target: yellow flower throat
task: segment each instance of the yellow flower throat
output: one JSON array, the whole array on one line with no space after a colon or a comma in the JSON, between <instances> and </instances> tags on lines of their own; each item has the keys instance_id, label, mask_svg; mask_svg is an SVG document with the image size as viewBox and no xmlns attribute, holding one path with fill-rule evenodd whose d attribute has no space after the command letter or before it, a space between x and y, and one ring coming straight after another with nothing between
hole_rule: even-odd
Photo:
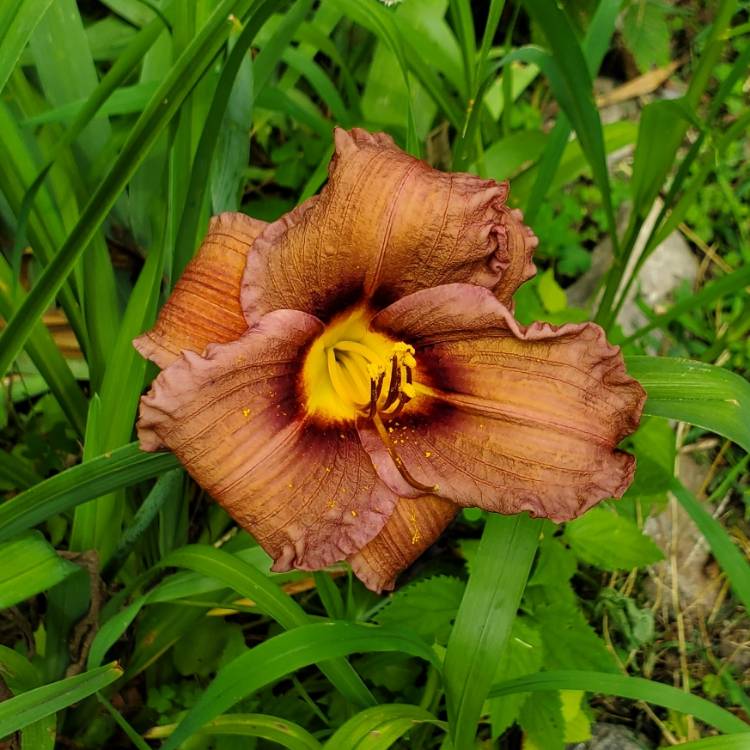
<instances>
[{"instance_id":1,"label":"yellow flower throat","mask_svg":"<svg viewBox=\"0 0 750 750\"><path fill-rule=\"evenodd\" d=\"M378 415L396 416L416 394L413 382L413 373L417 365L413 347L401 341L396 341L368 329L364 310L358 309L333 322L313 344L306 358L303 370L303 379L307 413L332 422L353 421L360 417L373 418Z\"/></svg>"},{"instance_id":2,"label":"yellow flower throat","mask_svg":"<svg viewBox=\"0 0 750 750\"><path fill-rule=\"evenodd\" d=\"M400 473L409 485L425 493L435 492L437 487L420 483L407 470L383 421L395 418L416 395L419 387L413 378L417 367L414 348L402 341L395 341L384 335L370 330L365 309L358 308L334 321L312 345L306 357L302 372L306 411L309 415L330 423L344 423L364 419L370 420Z\"/></svg>"}]
</instances>

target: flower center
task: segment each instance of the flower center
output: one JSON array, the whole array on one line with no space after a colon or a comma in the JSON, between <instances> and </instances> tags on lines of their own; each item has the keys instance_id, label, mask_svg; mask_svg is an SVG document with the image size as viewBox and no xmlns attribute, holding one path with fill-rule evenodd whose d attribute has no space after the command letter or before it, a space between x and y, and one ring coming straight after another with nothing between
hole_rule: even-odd
<instances>
[{"instance_id":1,"label":"flower center","mask_svg":"<svg viewBox=\"0 0 750 750\"><path fill-rule=\"evenodd\" d=\"M368 330L364 310L355 310L331 324L312 346L306 358L303 370L303 381L307 412L329 421L351 421L361 417L373 418L379 415L396 416L416 393L413 383L413 372L417 365L412 346Z\"/></svg>"},{"instance_id":2,"label":"flower center","mask_svg":"<svg viewBox=\"0 0 750 750\"><path fill-rule=\"evenodd\" d=\"M362 308L356 308L331 323L312 345L306 357L302 371L302 383L307 413L329 423L351 422L360 419L369 419L386 448L398 471L409 485L424 493L436 492L438 487L421 483L408 472L383 421L397 416L411 399L418 395L414 377L417 366L414 347L404 342L397 341L369 329L366 311Z\"/></svg>"}]
</instances>

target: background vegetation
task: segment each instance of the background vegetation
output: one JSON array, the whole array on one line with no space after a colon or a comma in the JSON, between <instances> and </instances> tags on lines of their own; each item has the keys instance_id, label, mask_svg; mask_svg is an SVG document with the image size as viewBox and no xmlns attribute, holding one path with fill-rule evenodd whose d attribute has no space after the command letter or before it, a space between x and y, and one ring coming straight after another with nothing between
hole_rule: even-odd
<instances>
[{"instance_id":1,"label":"background vegetation","mask_svg":"<svg viewBox=\"0 0 750 750\"><path fill-rule=\"evenodd\" d=\"M619 724L643 747L750 748L750 657L747 452L750 448L750 324L748 4L727 0L574 0L559 6L548 0L406 0L392 8L374 0L6 0L0 6L0 316L0 367L3 372L0 536L0 738L24 748L285 748L303 749L499 747L550 750L601 736L601 726ZM138 397L155 372L132 349L196 248L213 213L236 209L270 221L319 189L325 178L334 124L388 130L403 147L437 165L512 181L512 198L540 237L537 277L518 294L517 316L556 322L596 318L627 354L628 368L648 389L647 418L628 444L640 463L635 483L622 501L605 504L562 528L534 522L467 512L387 597L368 593L343 566L316 574L270 575L267 556L191 483L170 455L141 454L132 439ZM683 236L693 275L680 273L671 255L643 275L669 239Z\"/></svg>"}]
</instances>

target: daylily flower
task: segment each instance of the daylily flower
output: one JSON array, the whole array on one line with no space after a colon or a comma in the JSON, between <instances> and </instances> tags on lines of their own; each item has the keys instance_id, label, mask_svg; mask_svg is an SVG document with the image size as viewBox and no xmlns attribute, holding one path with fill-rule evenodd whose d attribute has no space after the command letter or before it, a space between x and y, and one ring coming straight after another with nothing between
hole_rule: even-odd
<instances>
[{"instance_id":1,"label":"daylily flower","mask_svg":"<svg viewBox=\"0 0 750 750\"><path fill-rule=\"evenodd\" d=\"M393 587L395 576L428 547L463 506L512 515L524 511L559 522L576 517L602 499L621 496L632 480L635 458L615 448L638 424L645 393L626 373L620 353L595 324L522 326L512 318L512 294L535 271L530 257L538 240L507 203L508 185L466 174L445 174L400 151L387 135L337 129L328 182L322 192L270 225L233 212L213 218L206 239L161 312L154 328L134 342L140 352L164 368L142 400L138 430L143 450L172 449L198 483L272 555L274 570L317 569L347 558L365 584L376 591Z\"/></svg>"}]
</instances>

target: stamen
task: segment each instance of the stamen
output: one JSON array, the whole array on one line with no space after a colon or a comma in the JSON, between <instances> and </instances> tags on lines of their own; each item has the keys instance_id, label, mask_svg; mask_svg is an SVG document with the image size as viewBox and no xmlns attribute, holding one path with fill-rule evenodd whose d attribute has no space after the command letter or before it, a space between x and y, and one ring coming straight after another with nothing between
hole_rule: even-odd
<instances>
[{"instance_id":1,"label":"stamen","mask_svg":"<svg viewBox=\"0 0 750 750\"><path fill-rule=\"evenodd\" d=\"M376 365L381 365L382 363L379 357L370 349L361 343L347 340L343 340L336 343L334 348L338 350L350 352L358 354L370 363Z\"/></svg>"},{"instance_id":2,"label":"stamen","mask_svg":"<svg viewBox=\"0 0 750 750\"><path fill-rule=\"evenodd\" d=\"M389 387L386 398L380 409L382 411L386 411L390 406L396 402L399 396L401 380L400 375L400 365L397 354L394 354L391 359L391 367Z\"/></svg>"},{"instance_id":3,"label":"stamen","mask_svg":"<svg viewBox=\"0 0 750 750\"><path fill-rule=\"evenodd\" d=\"M437 485L428 486L416 480L409 472L404 465L403 461L398 454L379 415L375 414L372 418L373 423L390 456L399 472L406 482L417 490L427 493L434 493L438 489Z\"/></svg>"},{"instance_id":4,"label":"stamen","mask_svg":"<svg viewBox=\"0 0 750 750\"><path fill-rule=\"evenodd\" d=\"M332 386L337 394L343 401L364 407L368 402L368 397L364 391L366 380L361 382L352 375L349 368L337 359L335 350L333 347L327 350L327 367Z\"/></svg>"}]
</instances>

